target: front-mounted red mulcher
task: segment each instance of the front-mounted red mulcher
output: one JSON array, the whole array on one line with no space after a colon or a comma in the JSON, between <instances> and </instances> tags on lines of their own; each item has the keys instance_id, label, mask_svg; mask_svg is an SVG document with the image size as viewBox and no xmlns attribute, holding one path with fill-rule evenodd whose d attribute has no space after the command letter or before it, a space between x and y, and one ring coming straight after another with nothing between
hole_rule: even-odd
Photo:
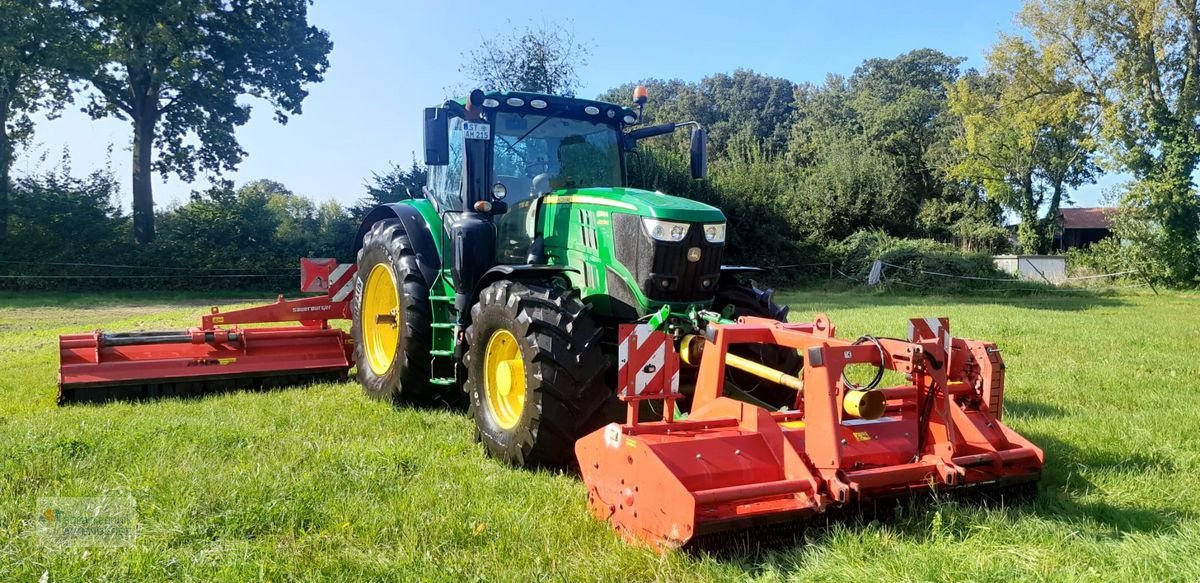
<instances>
[{"instance_id":1,"label":"front-mounted red mulcher","mask_svg":"<svg viewBox=\"0 0 1200 583\"><path fill-rule=\"evenodd\" d=\"M686 337L677 352L669 335L645 326L622 325L619 361L620 397L630 405L625 424L613 423L577 441L576 452L592 513L608 522L627 539L665 550L751 526L804 521L834 508L919 491L988 487L1002 489L1038 481L1043 465L1043 451L1001 422L1004 382L1002 361L995 344L950 336L947 319L912 319L907 339L864 337L854 342L836 337L829 319L820 314L812 323L785 323L747 316L734 323L709 323L703 336ZM776 412L725 395L726 367L764 375L798 390L794 406ZM802 376L791 376L728 352L737 343L782 346L800 351L804 358ZM851 365L871 365L905 380L896 387L858 387L842 374ZM680 359L699 368L689 416L682 420L674 414L674 402L683 396L675 380ZM662 421L645 421L637 412L641 401L661 401Z\"/></svg>"},{"instance_id":2,"label":"front-mounted red mulcher","mask_svg":"<svg viewBox=\"0 0 1200 583\"><path fill-rule=\"evenodd\" d=\"M301 292L323 294L287 301L281 295L275 303L225 313L214 307L201 320L200 326L182 330L109 333L102 331L60 336L59 404L116 400L133 400L165 396L188 396L233 389L256 389L324 381L345 380L352 365L352 340L347 333L330 325L331 320L350 319L349 305L352 298L356 267L352 264L339 264L333 259L301 259ZM293 323L287 326L253 326L248 325Z\"/></svg>"}]
</instances>

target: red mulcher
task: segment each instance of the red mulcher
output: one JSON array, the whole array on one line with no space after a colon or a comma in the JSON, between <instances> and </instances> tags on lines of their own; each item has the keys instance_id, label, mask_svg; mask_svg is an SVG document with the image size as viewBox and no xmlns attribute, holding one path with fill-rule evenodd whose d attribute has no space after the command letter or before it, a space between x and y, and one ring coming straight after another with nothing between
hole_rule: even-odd
<instances>
[{"instance_id":1,"label":"red mulcher","mask_svg":"<svg viewBox=\"0 0 1200 583\"><path fill-rule=\"evenodd\" d=\"M866 337L854 342L835 338L829 319L819 315L813 323L793 324L748 317L729 324L711 323L702 337L686 337L682 343L683 361L700 367L688 418L676 419L674 403L680 396L677 382L669 381L679 359L667 334L623 325L621 352L622 399L630 405L626 424L612 424L577 441L576 450L593 514L609 522L629 540L641 540L661 550L679 547L698 537L753 526L801 520L847 504L923 490L1013 485L1039 480L1043 463L1042 451L1002 423L1003 364L994 344L951 337L946 319L911 319L908 340ZM798 389L795 407L775 412L723 395L727 365ZM802 380L728 353L729 346L741 343L771 344L797 349L805 356ZM883 370L904 374L905 385L864 390L844 378L843 371L851 364L868 364ZM636 412L640 401L662 401L662 421L641 422Z\"/></svg>"},{"instance_id":2,"label":"red mulcher","mask_svg":"<svg viewBox=\"0 0 1200 583\"><path fill-rule=\"evenodd\" d=\"M355 266L330 259L302 259L301 264L301 292L319 292L324 294L288 301L281 296L272 304L228 312L212 307L211 313L202 317L200 326L176 331L115 333L97 332L60 336L59 404L191 395L236 388L263 388L329 380L345 380L352 365L352 343L348 334L330 326L330 320L350 318L349 303L352 296ZM295 322L299 325L247 328L243 325Z\"/></svg>"}]
</instances>

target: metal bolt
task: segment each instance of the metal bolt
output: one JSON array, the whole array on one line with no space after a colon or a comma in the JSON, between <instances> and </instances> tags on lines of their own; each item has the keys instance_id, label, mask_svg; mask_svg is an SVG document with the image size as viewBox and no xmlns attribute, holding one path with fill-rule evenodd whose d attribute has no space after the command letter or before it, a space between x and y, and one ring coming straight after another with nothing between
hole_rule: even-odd
<instances>
[{"instance_id":1,"label":"metal bolt","mask_svg":"<svg viewBox=\"0 0 1200 583\"><path fill-rule=\"evenodd\" d=\"M846 439L841 439L840 442L843 445L847 445L847 443L848 443Z\"/></svg>"},{"instance_id":2,"label":"metal bolt","mask_svg":"<svg viewBox=\"0 0 1200 583\"><path fill-rule=\"evenodd\" d=\"M740 449L735 449L734 455L741 455L741 453Z\"/></svg>"},{"instance_id":3,"label":"metal bolt","mask_svg":"<svg viewBox=\"0 0 1200 583\"><path fill-rule=\"evenodd\" d=\"M697 453L696 455L696 459L701 459L702 457L700 453Z\"/></svg>"}]
</instances>

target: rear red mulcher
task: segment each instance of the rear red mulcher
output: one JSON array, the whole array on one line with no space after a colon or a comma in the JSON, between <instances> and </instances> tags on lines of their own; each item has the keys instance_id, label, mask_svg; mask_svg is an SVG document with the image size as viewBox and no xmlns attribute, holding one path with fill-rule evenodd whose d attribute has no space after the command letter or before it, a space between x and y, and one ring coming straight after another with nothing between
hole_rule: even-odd
<instances>
[{"instance_id":1,"label":"rear red mulcher","mask_svg":"<svg viewBox=\"0 0 1200 583\"><path fill-rule=\"evenodd\" d=\"M352 343L348 334L329 325L332 319L349 319L349 302L352 296L355 266L330 259L301 259L301 292L321 292L325 294L289 301L280 296L276 303L230 312L221 312L215 307L201 319L201 326L178 331L107 333L102 331L60 336L59 404L191 395L238 388L264 388L308 381L345 380L352 365ZM294 326L241 328L246 324L297 322Z\"/></svg>"},{"instance_id":2,"label":"rear red mulcher","mask_svg":"<svg viewBox=\"0 0 1200 583\"><path fill-rule=\"evenodd\" d=\"M946 319L912 319L908 341L867 336L853 342L835 338L833 326L821 315L812 324L786 324L760 318L744 318L733 324L709 324L703 338L689 337L681 345L685 361L700 365L691 414L684 420L674 420L674 402L679 396L677 383L663 381L677 357L669 335L622 325L620 366L621 396L631 407L626 424L612 424L578 441L576 450L593 514L610 522L626 539L643 541L661 550L682 546L695 537L748 527L805 519L832 508L913 491L1030 482L1040 479L1043 452L1001 423L1004 367L994 344L950 337ZM802 380L728 354L728 346L739 343L773 344L798 349L804 357L803 384L792 410L772 411L724 396L725 366L732 366L800 389ZM848 383L842 373L849 364L870 364L905 375L907 385L863 390ZM639 422L635 411L640 400L663 400L663 421Z\"/></svg>"}]
</instances>

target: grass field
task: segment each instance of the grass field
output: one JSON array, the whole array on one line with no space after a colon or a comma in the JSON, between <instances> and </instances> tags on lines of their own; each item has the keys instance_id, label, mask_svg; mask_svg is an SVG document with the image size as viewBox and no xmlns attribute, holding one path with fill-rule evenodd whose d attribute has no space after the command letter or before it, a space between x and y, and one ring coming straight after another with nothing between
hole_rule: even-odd
<instances>
[{"instance_id":1,"label":"grass field","mask_svg":"<svg viewBox=\"0 0 1200 583\"><path fill-rule=\"evenodd\" d=\"M0 294L0 581L37 581L47 570L51 581L212 580L705 580L1005 581L1014 580L1200 580L1200 299L1194 295L1066 296L997 299L889 296L799 291L781 297L793 305L793 320L826 311L845 337L867 332L901 336L910 316L950 316L955 334L999 342L1008 366L1007 423L1045 449L1047 464L1038 502L988 509L962 501L908 505L884 522L837 524L808 529L805 545L730 556L660 555L625 544L586 512L584 487L574 476L511 470L484 457L471 438L470 420L455 413L400 409L369 401L350 383L257 394L229 394L198 400L58 408L54 405L57 334L92 329L170 328L194 323L204 303L192 296ZM137 504L138 536L133 546L86 548L55 545L36 532L39 496L131 496Z\"/></svg>"}]
</instances>

